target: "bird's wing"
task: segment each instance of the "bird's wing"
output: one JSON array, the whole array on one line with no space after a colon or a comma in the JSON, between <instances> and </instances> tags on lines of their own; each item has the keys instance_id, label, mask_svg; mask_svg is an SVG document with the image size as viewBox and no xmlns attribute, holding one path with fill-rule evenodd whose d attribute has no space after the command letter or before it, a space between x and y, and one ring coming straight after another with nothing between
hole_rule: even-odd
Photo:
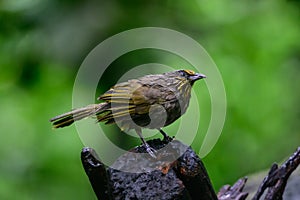
<instances>
[{"instance_id":1,"label":"bird's wing","mask_svg":"<svg viewBox=\"0 0 300 200\"><path fill-rule=\"evenodd\" d=\"M97 115L98 121L103 123L109 124L117 122L121 122L121 129L128 130L135 126L135 125L131 123L132 119L141 119L138 117L149 113L151 106L157 104L163 106L167 104L176 100L175 94L171 90L171 89L165 86L158 81L153 82L151 83L139 80L140 79L135 79L127 82L121 83L116 85L98 98L98 99L106 101L110 106L110 108L106 110L110 112ZM158 106L158 113L161 112L161 108Z\"/></svg>"},{"instance_id":2,"label":"bird's wing","mask_svg":"<svg viewBox=\"0 0 300 200\"><path fill-rule=\"evenodd\" d=\"M141 85L137 80L130 80L130 81L117 84L98 98L98 100L103 100L108 102L109 103L113 103L128 104L134 91L138 88L142 86Z\"/></svg>"},{"instance_id":3,"label":"bird's wing","mask_svg":"<svg viewBox=\"0 0 300 200\"><path fill-rule=\"evenodd\" d=\"M107 113L104 115L99 115L98 117L98 121L106 121L107 124L112 123L118 118L128 118L130 114L134 114L136 109L137 104L136 106L134 103L132 99L133 92L138 88L142 86L141 85L137 80L131 80L126 82L117 84L98 98L98 100L103 100L110 104L110 108L108 110L112 112Z\"/></svg>"},{"instance_id":4,"label":"bird's wing","mask_svg":"<svg viewBox=\"0 0 300 200\"><path fill-rule=\"evenodd\" d=\"M175 94L171 89L167 87L162 84L156 84L155 82L145 83L138 79L134 79L127 82L117 84L105 93L98 98L99 99L104 100L112 104L112 109L124 110L126 107L128 112L135 112L135 114L143 114L148 113L151 105L158 104L162 105L166 102L168 102L176 100Z\"/></svg>"}]
</instances>

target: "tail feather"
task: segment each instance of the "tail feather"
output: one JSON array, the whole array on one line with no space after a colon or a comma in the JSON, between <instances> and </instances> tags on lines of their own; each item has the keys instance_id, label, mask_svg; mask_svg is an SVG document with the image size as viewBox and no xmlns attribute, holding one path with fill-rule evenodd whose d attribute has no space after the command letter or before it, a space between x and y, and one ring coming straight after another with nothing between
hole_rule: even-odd
<instances>
[{"instance_id":1,"label":"tail feather","mask_svg":"<svg viewBox=\"0 0 300 200\"><path fill-rule=\"evenodd\" d=\"M71 125L74 122L82 119L88 117L93 116L97 114L102 112L107 104L105 103L101 103L99 104L92 104L82 108L75 109L71 111L55 117L49 120L51 121L54 128L60 128Z\"/></svg>"}]
</instances>

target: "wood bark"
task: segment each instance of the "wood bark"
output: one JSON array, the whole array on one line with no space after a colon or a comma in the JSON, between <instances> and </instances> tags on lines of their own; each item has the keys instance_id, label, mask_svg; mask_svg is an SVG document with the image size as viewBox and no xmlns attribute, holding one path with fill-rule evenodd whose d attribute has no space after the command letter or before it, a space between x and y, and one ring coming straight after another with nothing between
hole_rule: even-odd
<instances>
[{"instance_id":1,"label":"wood bark","mask_svg":"<svg viewBox=\"0 0 300 200\"><path fill-rule=\"evenodd\" d=\"M81 154L81 158L83 166L95 193L99 200L106 199L114 200L125 199L162 199L166 200L170 199L187 200L245 200L249 194L243 190L248 178L240 178L233 186L227 185L223 186L217 194L215 192L203 163L194 151L189 147L177 140L164 141L157 139L148 141L148 143L152 148L157 150L156 155L156 159L146 154L140 154L147 152L143 146L139 146L131 150L117 159L113 165L109 167L104 165L98 157L95 151L90 148L83 148ZM289 177L300 163L300 148L284 163L280 167L274 163L268 174L263 180L252 200L257 200L261 198L264 191L268 189L264 199L269 200L281 200Z\"/></svg>"}]
</instances>

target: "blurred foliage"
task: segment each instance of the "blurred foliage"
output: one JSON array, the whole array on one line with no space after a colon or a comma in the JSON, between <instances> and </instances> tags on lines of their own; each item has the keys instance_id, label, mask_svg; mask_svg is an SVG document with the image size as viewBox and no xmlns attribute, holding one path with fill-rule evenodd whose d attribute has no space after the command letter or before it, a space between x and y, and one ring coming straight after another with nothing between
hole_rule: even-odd
<instances>
[{"instance_id":1,"label":"blurred foliage","mask_svg":"<svg viewBox=\"0 0 300 200\"><path fill-rule=\"evenodd\" d=\"M174 29L190 36L204 46L216 63L222 75L226 88L228 105L227 118L222 135L214 149L204 160L216 189L227 183L231 183L240 177L268 167L275 161L281 161L299 145L300 109L299 77L300 73L300 5L298 1L208 1L132 1L116 0L112 1L28 0L2 0L0 4L0 107L1 111L0 120L1 131L0 150L1 161L0 166L0 199L91 199L95 198L80 163L80 152L82 145L74 127L56 131L52 130L48 119L71 108L72 87L76 72L82 61L92 48L110 36L132 28L150 26L156 26ZM106 75L100 82L99 94L112 86L124 72L137 65L150 62L160 62L153 52L133 52L112 64ZM117 143L125 143L126 148L139 144L139 140L124 140L118 132L110 138ZM165 64L180 66L186 62L168 55ZM198 150L202 136L198 136L192 146ZM202 90L200 83L194 91ZM209 112L209 108L204 108L205 112Z\"/></svg>"}]
</instances>

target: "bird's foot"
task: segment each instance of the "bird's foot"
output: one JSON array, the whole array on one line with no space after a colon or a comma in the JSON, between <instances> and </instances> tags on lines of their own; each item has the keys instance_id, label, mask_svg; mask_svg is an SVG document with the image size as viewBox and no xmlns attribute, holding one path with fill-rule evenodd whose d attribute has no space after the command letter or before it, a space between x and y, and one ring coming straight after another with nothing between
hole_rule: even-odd
<instances>
[{"instance_id":1,"label":"bird's foot","mask_svg":"<svg viewBox=\"0 0 300 200\"><path fill-rule=\"evenodd\" d=\"M174 137L171 137L167 135L165 137L164 135L163 141L164 143L168 143L172 141Z\"/></svg>"},{"instance_id":2,"label":"bird's foot","mask_svg":"<svg viewBox=\"0 0 300 200\"><path fill-rule=\"evenodd\" d=\"M163 135L163 141L164 143L168 143L172 141L174 137L167 136L169 135L160 128L159 130L158 128L159 132Z\"/></svg>"},{"instance_id":3,"label":"bird's foot","mask_svg":"<svg viewBox=\"0 0 300 200\"><path fill-rule=\"evenodd\" d=\"M144 146L147 152L151 157L156 158L157 158L155 154L157 151L153 148L147 143L145 143Z\"/></svg>"}]
</instances>

